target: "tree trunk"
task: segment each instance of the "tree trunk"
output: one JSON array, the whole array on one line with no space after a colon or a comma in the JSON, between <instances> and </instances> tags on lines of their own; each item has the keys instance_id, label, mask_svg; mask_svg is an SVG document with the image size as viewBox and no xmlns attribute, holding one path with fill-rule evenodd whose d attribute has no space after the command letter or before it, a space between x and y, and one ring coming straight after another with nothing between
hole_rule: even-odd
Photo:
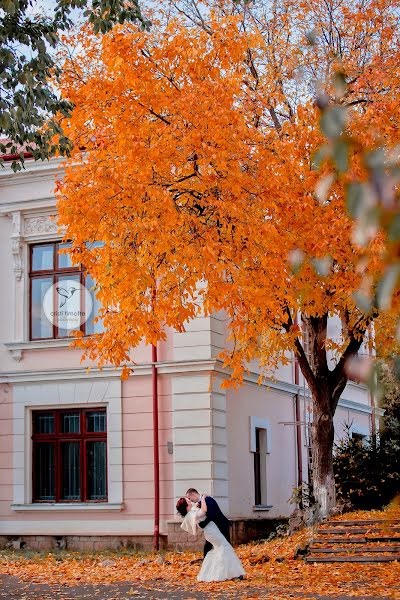
<instances>
[{"instance_id":1,"label":"tree trunk","mask_svg":"<svg viewBox=\"0 0 400 600\"><path fill-rule=\"evenodd\" d=\"M313 395L313 412L312 435L312 466L313 480L312 484L314 497L318 503L319 512L321 517L324 518L328 516L331 509L335 507L335 486L333 468L333 451L334 433L333 416L331 408L333 402L328 389L320 393Z\"/></svg>"},{"instance_id":2,"label":"tree trunk","mask_svg":"<svg viewBox=\"0 0 400 600\"><path fill-rule=\"evenodd\" d=\"M333 468L333 454L334 432L333 419L339 399L346 385L348 377L344 368L348 359L356 355L361 345L369 320L365 321L362 326L346 332L349 342L340 359L333 369L329 369L326 348L328 313L318 316L307 316L302 313L302 341L298 337L295 341L296 357L301 370L308 384L313 399L312 448L312 489L314 497L318 504L319 517L325 518L329 515L329 511L335 507L335 486ZM288 332L294 323L288 310ZM305 342L307 347L305 352Z\"/></svg>"}]
</instances>

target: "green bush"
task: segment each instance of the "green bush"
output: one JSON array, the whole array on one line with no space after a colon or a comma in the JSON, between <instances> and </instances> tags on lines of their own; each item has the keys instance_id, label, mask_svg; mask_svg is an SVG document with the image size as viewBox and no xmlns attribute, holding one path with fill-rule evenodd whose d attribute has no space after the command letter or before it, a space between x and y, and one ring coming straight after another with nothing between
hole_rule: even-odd
<instances>
[{"instance_id":1,"label":"green bush","mask_svg":"<svg viewBox=\"0 0 400 600\"><path fill-rule=\"evenodd\" d=\"M400 380L398 370L400 358L395 356L392 360L378 361L376 372L377 387L375 391L380 400L380 405L385 411L381 423L381 430L379 435L361 441L351 438L349 425L346 437L335 448L334 464L337 498L344 502L350 501L355 508L364 509L380 508L390 502L400 491Z\"/></svg>"},{"instance_id":2,"label":"green bush","mask_svg":"<svg viewBox=\"0 0 400 600\"><path fill-rule=\"evenodd\" d=\"M336 447L334 459L334 465L337 499L343 502L350 502L356 509L375 509L387 505L400 491L400 444L394 439L378 439L373 437L361 443L347 435Z\"/></svg>"}]
</instances>

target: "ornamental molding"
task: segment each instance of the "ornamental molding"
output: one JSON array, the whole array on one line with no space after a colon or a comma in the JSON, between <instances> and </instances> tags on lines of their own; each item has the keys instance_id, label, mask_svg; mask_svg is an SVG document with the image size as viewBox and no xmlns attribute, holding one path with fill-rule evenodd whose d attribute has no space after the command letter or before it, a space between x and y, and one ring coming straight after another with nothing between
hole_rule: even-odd
<instances>
[{"instance_id":1,"label":"ornamental molding","mask_svg":"<svg viewBox=\"0 0 400 600\"><path fill-rule=\"evenodd\" d=\"M24 218L24 237L30 236L34 236L48 234L60 234L59 227L54 215L42 215L28 216Z\"/></svg>"},{"instance_id":2,"label":"ornamental molding","mask_svg":"<svg viewBox=\"0 0 400 600\"><path fill-rule=\"evenodd\" d=\"M11 245L11 249L13 261L13 268L17 281L21 280L22 275L23 271L23 254L22 221L21 212L16 212L12 214L12 224Z\"/></svg>"}]
</instances>

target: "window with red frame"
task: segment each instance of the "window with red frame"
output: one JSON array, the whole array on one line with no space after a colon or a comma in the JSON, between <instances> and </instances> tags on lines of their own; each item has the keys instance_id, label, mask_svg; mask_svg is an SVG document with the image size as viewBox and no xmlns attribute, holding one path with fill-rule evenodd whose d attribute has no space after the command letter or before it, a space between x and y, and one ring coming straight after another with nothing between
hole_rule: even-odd
<instances>
[{"instance_id":1,"label":"window with red frame","mask_svg":"<svg viewBox=\"0 0 400 600\"><path fill-rule=\"evenodd\" d=\"M31 245L30 249L30 340L64 338L69 337L70 331L58 327L56 323L51 323L44 314L43 305L44 296L49 288L54 284L59 284L62 288L62 282L69 280L76 281L86 286L91 294L93 303L93 310L89 319L81 326L81 330L84 335L90 335L104 330L102 322L92 320L97 316L100 306L95 294L95 284L89 274L84 271L81 266L74 266L69 255L59 251L70 248L68 243L53 242ZM81 302L85 299L82 295Z\"/></svg>"},{"instance_id":2,"label":"window with red frame","mask_svg":"<svg viewBox=\"0 0 400 600\"><path fill-rule=\"evenodd\" d=\"M107 436L106 413L105 409L71 409L69 410L56 410L36 411L32 413L33 483L33 502L107 502Z\"/></svg>"}]
</instances>

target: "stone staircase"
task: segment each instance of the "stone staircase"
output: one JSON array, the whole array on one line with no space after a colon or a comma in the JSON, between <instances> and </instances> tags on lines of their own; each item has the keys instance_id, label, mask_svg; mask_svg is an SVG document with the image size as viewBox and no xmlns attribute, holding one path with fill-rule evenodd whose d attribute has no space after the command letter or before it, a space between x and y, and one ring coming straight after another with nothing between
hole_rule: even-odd
<instances>
[{"instance_id":1,"label":"stone staircase","mask_svg":"<svg viewBox=\"0 0 400 600\"><path fill-rule=\"evenodd\" d=\"M383 519L369 519L367 520L349 520L345 521L327 520L317 529L316 534L310 544L308 553L305 559L307 563L328 563L337 562L370 563L400 561L400 519L387 520Z\"/></svg>"}]
</instances>

